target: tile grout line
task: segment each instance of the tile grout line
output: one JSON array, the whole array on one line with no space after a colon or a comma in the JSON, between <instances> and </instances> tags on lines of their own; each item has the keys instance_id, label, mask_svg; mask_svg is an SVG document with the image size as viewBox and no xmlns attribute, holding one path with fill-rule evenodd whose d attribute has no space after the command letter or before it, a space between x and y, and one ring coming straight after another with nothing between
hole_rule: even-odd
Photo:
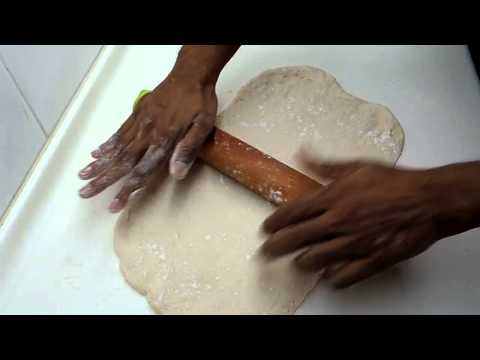
<instances>
[{"instance_id":1,"label":"tile grout line","mask_svg":"<svg viewBox=\"0 0 480 360\"><path fill-rule=\"evenodd\" d=\"M53 133L53 131L62 117L63 117L68 108L75 97L75 96L81 87L83 83L93 66L95 62L100 55L104 47L105 46L101 45L100 48L97 53L92 60L74 90L72 94L68 99L67 103L58 117L52 130Z\"/></svg>"},{"instance_id":2,"label":"tile grout line","mask_svg":"<svg viewBox=\"0 0 480 360\"><path fill-rule=\"evenodd\" d=\"M45 137L45 140L40 150L35 157L33 162L20 184L8 203L4 211L0 213L0 229L1 229L11 207L14 203L21 190L25 184L25 182L29 177L33 169L39 160L40 154L45 151L46 147L52 137L46 135L43 127L40 122L39 126ZM52 131L53 134L58 123L63 116L73 99L92 69L97 60L102 54L106 46L102 45L81 80L67 104ZM30 105L26 100L24 96L11 73L6 65L6 63L0 53L0 65L3 65L20 93L22 100L27 106L27 108L31 113L37 122L39 121Z\"/></svg>"},{"instance_id":3,"label":"tile grout line","mask_svg":"<svg viewBox=\"0 0 480 360\"><path fill-rule=\"evenodd\" d=\"M41 148L34 155L33 160L33 164L30 164L28 168L24 173L22 178L17 185L16 189L10 198L7 202L5 209L0 212L0 228L1 228L5 219L8 210L16 197L24 182L28 174L31 170L33 165L42 149L48 139L48 137L44 128L40 122L31 105L27 100L1 54L0 55L0 66L3 66L10 79L18 92L16 96L20 95L20 97L22 104L22 108L23 112L27 114L27 119L33 118L34 122L39 128L43 136Z\"/></svg>"},{"instance_id":4,"label":"tile grout line","mask_svg":"<svg viewBox=\"0 0 480 360\"><path fill-rule=\"evenodd\" d=\"M36 113L23 92L21 88L17 82L13 74L7 65L7 64L2 55L0 53L0 62L4 67L10 78L15 86L21 97L24 104L28 109L33 117L36 123L39 127L41 131L44 136L44 140L48 139L48 135L44 127Z\"/></svg>"}]
</instances>

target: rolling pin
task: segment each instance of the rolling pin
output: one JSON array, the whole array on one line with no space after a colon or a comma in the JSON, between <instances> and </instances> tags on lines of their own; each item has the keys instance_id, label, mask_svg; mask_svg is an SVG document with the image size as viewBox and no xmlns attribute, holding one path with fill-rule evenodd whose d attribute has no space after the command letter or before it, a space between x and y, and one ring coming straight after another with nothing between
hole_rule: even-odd
<instances>
[{"instance_id":1,"label":"rolling pin","mask_svg":"<svg viewBox=\"0 0 480 360\"><path fill-rule=\"evenodd\" d=\"M321 187L319 183L237 138L215 127L200 151L199 158L221 173L233 179L242 185L261 196L275 205L281 205L293 200L306 193Z\"/></svg>"},{"instance_id":2,"label":"rolling pin","mask_svg":"<svg viewBox=\"0 0 480 360\"><path fill-rule=\"evenodd\" d=\"M235 137L215 127L201 149L198 157L208 165L266 199L275 205L282 205L297 198L303 194L319 188L320 184L305 175L286 165ZM141 100L152 91L142 90L137 97L133 106L134 111Z\"/></svg>"}]
</instances>

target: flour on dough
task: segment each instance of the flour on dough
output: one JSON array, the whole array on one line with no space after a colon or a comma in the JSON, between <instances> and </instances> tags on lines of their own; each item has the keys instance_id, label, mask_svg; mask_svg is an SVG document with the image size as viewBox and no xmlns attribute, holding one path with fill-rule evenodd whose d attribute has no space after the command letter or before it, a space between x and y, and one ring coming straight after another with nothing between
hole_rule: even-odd
<instances>
[{"instance_id":1,"label":"flour on dough","mask_svg":"<svg viewBox=\"0 0 480 360\"><path fill-rule=\"evenodd\" d=\"M299 272L292 263L293 254L274 261L267 261L257 252L264 239L259 229L260 224L275 209L272 205L204 164L198 162L186 180L179 182L165 176L131 202L119 219L115 228L115 249L120 261L120 268L128 283L146 297L153 309L161 314L293 314L317 282L317 275ZM242 88L229 106L219 115L218 126L294 168L301 169L294 156L301 146L306 146L311 152L328 159L369 159L392 164L399 158L403 145L404 135L399 123L386 107L366 102L345 92L331 75L319 69L311 67L285 67L267 71L259 75Z\"/></svg>"}]
</instances>

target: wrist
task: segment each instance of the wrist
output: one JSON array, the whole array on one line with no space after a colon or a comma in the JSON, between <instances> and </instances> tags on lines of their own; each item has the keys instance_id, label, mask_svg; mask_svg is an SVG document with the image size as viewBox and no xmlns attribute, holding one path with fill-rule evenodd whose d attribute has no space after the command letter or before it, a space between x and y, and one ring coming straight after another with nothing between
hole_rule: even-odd
<instances>
[{"instance_id":1,"label":"wrist","mask_svg":"<svg viewBox=\"0 0 480 360\"><path fill-rule=\"evenodd\" d=\"M182 47L179 53L174 67L172 71L173 76L184 79L188 79L204 86L215 86L219 76L223 68L237 50L239 46L221 45L196 45L192 46L188 45Z\"/></svg>"},{"instance_id":2,"label":"wrist","mask_svg":"<svg viewBox=\"0 0 480 360\"><path fill-rule=\"evenodd\" d=\"M218 78L219 73L209 68L200 62L199 62L194 59L190 59L177 59L177 61L169 76L169 77L198 84L204 86L215 85Z\"/></svg>"},{"instance_id":3,"label":"wrist","mask_svg":"<svg viewBox=\"0 0 480 360\"><path fill-rule=\"evenodd\" d=\"M436 199L438 220L445 226L445 232L449 235L469 230L474 228L480 226L480 183L478 179L480 176L480 162L470 162L449 165L429 170L428 177L429 189Z\"/></svg>"}]
</instances>

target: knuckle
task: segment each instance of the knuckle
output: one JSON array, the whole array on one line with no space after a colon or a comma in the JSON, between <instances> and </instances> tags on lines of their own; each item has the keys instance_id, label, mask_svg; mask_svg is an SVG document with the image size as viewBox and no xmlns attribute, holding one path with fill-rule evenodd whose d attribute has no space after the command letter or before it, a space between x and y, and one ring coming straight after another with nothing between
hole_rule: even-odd
<instances>
[{"instance_id":1,"label":"knuckle","mask_svg":"<svg viewBox=\"0 0 480 360\"><path fill-rule=\"evenodd\" d=\"M120 173L130 172L135 165L135 161L133 157L131 156L127 156L125 157L124 157L123 161L121 161L115 165L115 170L119 172Z\"/></svg>"},{"instance_id":2,"label":"knuckle","mask_svg":"<svg viewBox=\"0 0 480 360\"><path fill-rule=\"evenodd\" d=\"M160 146L158 147L153 146L155 147L149 147L151 148L147 151L148 157L147 155L144 161L144 162L148 163L145 165L150 165L154 167L165 157L167 153L165 148Z\"/></svg>"},{"instance_id":3,"label":"knuckle","mask_svg":"<svg viewBox=\"0 0 480 360\"><path fill-rule=\"evenodd\" d=\"M193 161L195 157L196 153L196 149L192 147L188 147L186 146L180 148L175 158L175 161L180 161L185 163L189 163Z\"/></svg>"},{"instance_id":4,"label":"knuckle","mask_svg":"<svg viewBox=\"0 0 480 360\"><path fill-rule=\"evenodd\" d=\"M212 128L213 128L213 124L209 123L198 123L194 125L197 126L201 131L203 136L209 133Z\"/></svg>"},{"instance_id":5,"label":"knuckle","mask_svg":"<svg viewBox=\"0 0 480 360\"><path fill-rule=\"evenodd\" d=\"M167 137L171 138L175 136L179 131L179 126L178 122L172 122L167 126L165 130L166 134Z\"/></svg>"},{"instance_id":6,"label":"knuckle","mask_svg":"<svg viewBox=\"0 0 480 360\"><path fill-rule=\"evenodd\" d=\"M140 128L143 129L149 128L155 121L155 117L154 117L149 114L146 114L140 118Z\"/></svg>"},{"instance_id":7,"label":"knuckle","mask_svg":"<svg viewBox=\"0 0 480 360\"><path fill-rule=\"evenodd\" d=\"M147 176L152 173L156 166L156 164L143 162L139 164L134 168L132 172L132 176L140 178Z\"/></svg>"},{"instance_id":8,"label":"knuckle","mask_svg":"<svg viewBox=\"0 0 480 360\"><path fill-rule=\"evenodd\" d=\"M148 174L149 168L143 164L139 164L132 170L131 175L131 179L144 177L147 172Z\"/></svg>"},{"instance_id":9,"label":"knuckle","mask_svg":"<svg viewBox=\"0 0 480 360\"><path fill-rule=\"evenodd\" d=\"M155 145L156 145L161 149L164 151L166 151L170 148L173 143L173 140L171 135L167 133L167 134L158 135L158 131L157 134L157 136L155 136L154 141Z\"/></svg>"},{"instance_id":10,"label":"knuckle","mask_svg":"<svg viewBox=\"0 0 480 360\"><path fill-rule=\"evenodd\" d=\"M111 161L109 158L100 158L91 164L92 167L96 170L102 169L103 168L107 166Z\"/></svg>"},{"instance_id":11,"label":"knuckle","mask_svg":"<svg viewBox=\"0 0 480 360\"><path fill-rule=\"evenodd\" d=\"M129 176L127 180L123 186L123 188L122 192L126 193L128 194L145 186L146 182L146 180L145 176L137 175L132 172L131 176Z\"/></svg>"},{"instance_id":12,"label":"knuckle","mask_svg":"<svg viewBox=\"0 0 480 360\"><path fill-rule=\"evenodd\" d=\"M202 142L199 136L192 136L192 134L187 134L185 138L179 142L176 146L175 153L175 159L183 159L185 158L190 160L194 158L199 147L201 146Z\"/></svg>"},{"instance_id":13,"label":"knuckle","mask_svg":"<svg viewBox=\"0 0 480 360\"><path fill-rule=\"evenodd\" d=\"M203 111L199 113L196 118L196 121L200 124L210 125L215 118L213 115L204 111Z\"/></svg>"},{"instance_id":14,"label":"knuckle","mask_svg":"<svg viewBox=\"0 0 480 360\"><path fill-rule=\"evenodd\" d=\"M146 177L152 174L159 164L161 159L161 158L150 157L152 158L144 159L141 162L136 165L132 171L132 176L140 178Z\"/></svg>"},{"instance_id":15,"label":"knuckle","mask_svg":"<svg viewBox=\"0 0 480 360\"><path fill-rule=\"evenodd\" d=\"M194 123L201 127L205 128L209 128L213 126L214 121L215 117L212 115L208 113L204 112L200 112L195 118Z\"/></svg>"},{"instance_id":16,"label":"knuckle","mask_svg":"<svg viewBox=\"0 0 480 360\"><path fill-rule=\"evenodd\" d=\"M170 124L163 129L158 132L162 135L157 138L159 139L158 144L162 147L166 149L172 146L172 143L173 145L175 141L177 141L179 135L182 131L181 127L176 123L172 123L174 124Z\"/></svg>"},{"instance_id":17,"label":"knuckle","mask_svg":"<svg viewBox=\"0 0 480 360\"><path fill-rule=\"evenodd\" d=\"M145 185L145 181L144 177L140 176L131 176L127 181L124 187L130 191L137 189Z\"/></svg>"},{"instance_id":18,"label":"knuckle","mask_svg":"<svg viewBox=\"0 0 480 360\"><path fill-rule=\"evenodd\" d=\"M108 186L111 182L111 176L106 175L104 176L98 177L97 179L93 180L91 184L93 188L97 190L102 189Z\"/></svg>"},{"instance_id":19,"label":"knuckle","mask_svg":"<svg viewBox=\"0 0 480 360\"><path fill-rule=\"evenodd\" d=\"M138 109L152 115L156 115L160 114L166 110L168 106L161 101L159 101L158 97L151 97L152 93L151 93L147 95L146 95L139 104Z\"/></svg>"},{"instance_id":20,"label":"knuckle","mask_svg":"<svg viewBox=\"0 0 480 360\"><path fill-rule=\"evenodd\" d=\"M135 125L137 125L145 121L146 118L150 118L151 117L151 113L146 106L147 105L142 104L133 114L133 118L132 118L135 123Z\"/></svg>"}]
</instances>

